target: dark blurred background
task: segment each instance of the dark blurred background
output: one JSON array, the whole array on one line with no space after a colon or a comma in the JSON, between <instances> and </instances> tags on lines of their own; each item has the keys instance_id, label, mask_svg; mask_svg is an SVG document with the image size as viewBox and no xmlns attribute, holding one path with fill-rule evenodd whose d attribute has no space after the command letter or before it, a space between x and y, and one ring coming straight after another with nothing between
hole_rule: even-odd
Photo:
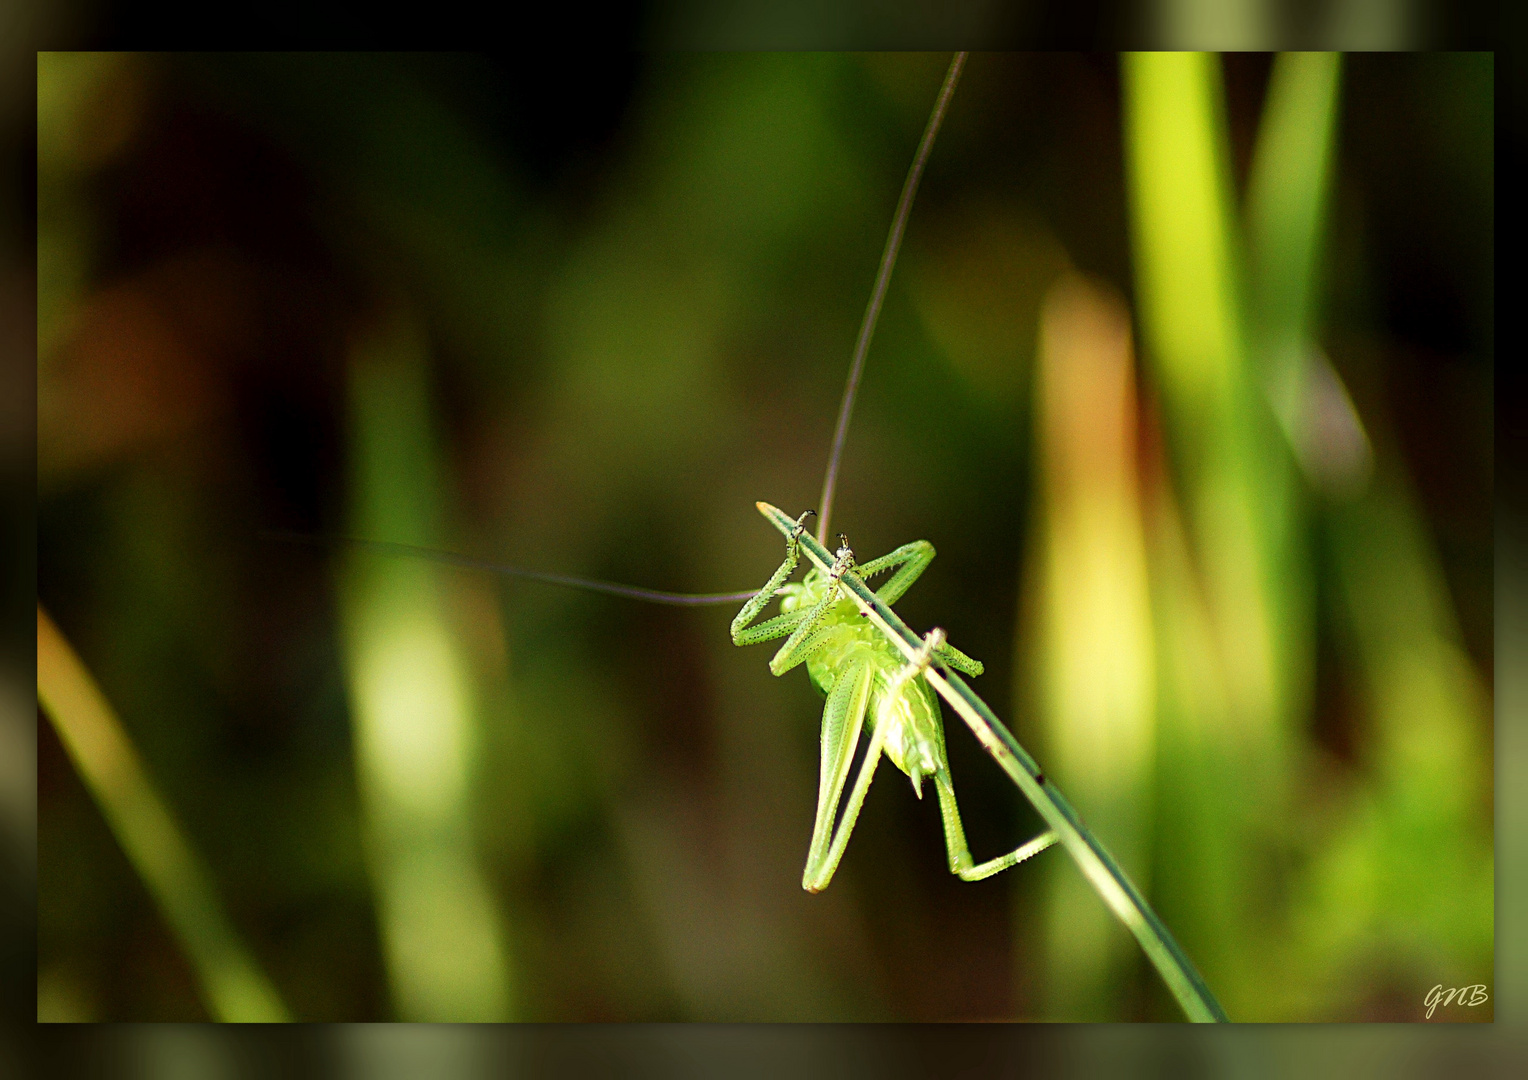
<instances>
[{"instance_id":1,"label":"dark blurred background","mask_svg":"<svg viewBox=\"0 0 1528 1080\"><path fill-rule=\"evenodd\" d=\"M811 897L799 885L813 813L821 700L801 673L771 679L767 652L727 641L731 608L676 610L262 535L273 529L405 541L542 569L688 592L762 585L784 546L752 505L813 506L851 347L902 180L947 55L549 56L43 54L38 67L38 598L95 676L202 861L246 952L297 1019L764 1020L1176 1019L1176 1005L1060 851L975 886L948 874L936 810L883 768L830 889ZM1175 312L1161 305L1130 185L1146 190L1115 56L973 55L930 163L867 368L834 518L864 559L922 537L941 555L898 608L917 630L938 624L988 671L974 683L1142 884L1236 1020L1416 1019L1430 987L1491 983L1493 68L1489 54L1345 58L1296 413L1266 380L1255 176L1267 160L1273 57L1236 54L1213 70L1238 259L1246 348L1219 358L1231 406L1201 405L1168 358ZM38 1011L43 1020L204 1019L209 973L187 954L47 724L38 743ZM947 741L967 831L979 860L1016 846L1039 822L957 719ZM1490 1019L1490 1004L1435 1018Z\"/></svg>"}]
</instances>

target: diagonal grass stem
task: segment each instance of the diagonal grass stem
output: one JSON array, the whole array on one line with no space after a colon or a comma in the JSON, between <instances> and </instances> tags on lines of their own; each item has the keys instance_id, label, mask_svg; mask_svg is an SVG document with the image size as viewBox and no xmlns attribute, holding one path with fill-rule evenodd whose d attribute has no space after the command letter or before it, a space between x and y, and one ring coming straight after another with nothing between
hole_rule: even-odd
<instances>
[{"instance_id":1,"label":"diagonal grass stem","mask_svg":"<svg viewBox=\"0 0 1528 1080\"><path fill-rule=\"evenodd\" d=\"M193 967L213 1018L222 1022L282 1022L290 1019L284 1004L239 937L215 893L211 876L149 777L131 741L92 676L42 607L38 607L37 659L39 701L126 855L144 882Z\"/></svg>"}]
</instances>

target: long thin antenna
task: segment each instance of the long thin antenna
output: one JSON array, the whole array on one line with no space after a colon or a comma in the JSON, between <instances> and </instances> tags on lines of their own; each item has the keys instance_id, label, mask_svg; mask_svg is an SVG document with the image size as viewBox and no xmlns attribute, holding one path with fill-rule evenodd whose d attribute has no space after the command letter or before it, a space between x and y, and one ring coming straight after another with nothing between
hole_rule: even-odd
<instances>
[{"instance_id":1,"label":"long thin antenna","mask_svg":"<svg viewBox=\"0 0 1528 1080\"><path fill-rule=\"evenodd\" d=\"M674 606L697 606L731 604L751 599L758 590L737 593L687 594L673 593L554 573L530 570L434 549L395 542L267 530L261 536L274 540L323 546L342 544L386 554L415 557L481 571Z\"/></svg>"},{"instance_id":2,"label":"long thin antenna","mask_svg":"<svg viewBox=\"0 0 1528 1080\"><path fill-rule=\"evenodd\" d=\"M871 295L856 342L849 374L839 412L819 505L818 542L827 543L837 474L868 347L875 328L921 176L968 54L962 51L953 57L902 190Z\"/></svg>"}]
</instances>

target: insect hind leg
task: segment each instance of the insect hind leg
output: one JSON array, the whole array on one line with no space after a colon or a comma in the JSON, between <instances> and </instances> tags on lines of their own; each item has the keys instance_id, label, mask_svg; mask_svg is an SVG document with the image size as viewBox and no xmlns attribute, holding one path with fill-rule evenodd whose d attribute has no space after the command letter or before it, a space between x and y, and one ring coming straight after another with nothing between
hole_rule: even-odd
<instances>
[{"instance_id":1,"label":"insect hind leg","mask_svg":"<svg viewBox=\"0 0 1528 1080\"><path fill-rule=\"evenodd\" d=\"M883 750L885 725L877 723L853 789L835 829L839 805L863 727L869 700L873 673L870 664L856 660L841 675L824 707L818 804L812 840L801 884L807 892L818 893L827 887L842 857Z\"/></svg>"},{"instance_id":2,"label":"insect hind leg","mask_svg":"<svg viewBox=\"0 0 1528 1080\"><path fill-rule=\"evenodd\" d=\"M983 674L984 666L981 662L965 654L946 642L934 651L935 655L939 661L960 672L974 677Z\"/></svg>"},{"instance_id":3,"label":"insect hind leg","mask_svg":"<svg viewBox=\"0 0 1528 1080\"><path fill-rule=\"evenodd\" d=\"M970 853L959 814L951 781L947 771L935 776L944 827L949 865L952 872L965 881L972 882L983 880L1028 859L1056 843L1060 839L1054 830L1045 832L1011 852L979 864L975 863Z\"/></svg>"}]
</instances>

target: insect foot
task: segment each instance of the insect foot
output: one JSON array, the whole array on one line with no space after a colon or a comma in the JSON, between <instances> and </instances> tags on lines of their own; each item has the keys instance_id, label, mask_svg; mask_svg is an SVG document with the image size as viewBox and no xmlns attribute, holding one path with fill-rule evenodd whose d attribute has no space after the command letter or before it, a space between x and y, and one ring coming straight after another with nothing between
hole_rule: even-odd
<instances>
[{"instance_id":1,"label":"insect foot","mask_svg":"<svg viewBox=\"0 0 1528 1080\"><path fill-rule=\"evenodd\" d=\"M805 523L808 517L816 516L817 511L808 509L796 521L794 528L787 540L788 554L793 556L798 549L799 538L805 530Z\"/></svg>"}]
</instances>

